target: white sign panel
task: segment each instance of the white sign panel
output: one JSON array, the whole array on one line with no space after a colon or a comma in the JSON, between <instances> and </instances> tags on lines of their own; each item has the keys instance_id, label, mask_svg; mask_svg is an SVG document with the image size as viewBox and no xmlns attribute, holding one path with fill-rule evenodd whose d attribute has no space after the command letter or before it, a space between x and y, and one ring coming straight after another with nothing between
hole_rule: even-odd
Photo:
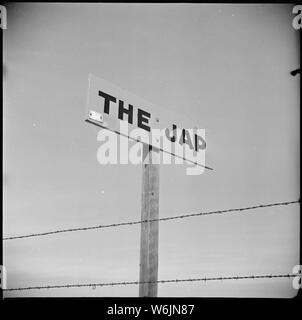
<instances>
[{"instance_id":1,"label":"white sign panel","mask_svg":"<svg viewBox=\"0 0 302 320\"><path fill-rule=\"evenodd\" d=\"M168 111L153 104L131 93L116 86L105 80L90 74L89 79L88 93L85 120L90 123L128 137L128 138L148 144L155 148L187 161L187 162L205 167L205 151L206 147L205 136L205 130L192 125L184 116L172 111ZM125 131L125 124L127 124L127 128Z\"/></svg>"}]
</instances>

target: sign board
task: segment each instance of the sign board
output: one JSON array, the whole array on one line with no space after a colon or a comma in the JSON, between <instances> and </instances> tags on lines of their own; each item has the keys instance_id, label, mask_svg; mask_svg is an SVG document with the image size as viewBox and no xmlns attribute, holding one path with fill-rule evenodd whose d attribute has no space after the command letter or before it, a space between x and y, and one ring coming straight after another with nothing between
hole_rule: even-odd
<instances>
[{"instance_id":1,"label":"sign board","mask_svg":"<svg viewBox=\"0 0 302 320\"><path fill-rule=\"evenodd\" d=\"M151 145L154 148L182 159L192 164L199 165L206 168L211 169L205 166L205 151L206 147L205 134L205 130L193 125L186 117L175 112L169 111L159 107L127 91L116 86L105 80L90 74L89 76L88 93L85 120L90 123L128 137L130 139ZM127 127L125 130L125 123Z\"/></svg>"}]
</instances>

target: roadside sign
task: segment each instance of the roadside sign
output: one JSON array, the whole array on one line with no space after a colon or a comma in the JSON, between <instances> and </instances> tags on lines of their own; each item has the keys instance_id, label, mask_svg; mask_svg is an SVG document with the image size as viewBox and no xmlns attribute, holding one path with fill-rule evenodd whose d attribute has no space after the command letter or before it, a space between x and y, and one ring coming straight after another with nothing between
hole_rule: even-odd
<instances>
[{"instance_id":1,"label":"roadside sign","mask_svg":"<svg viewBox=\"0 0 302 320\"><path fill-rule=\"evenodd\" d=\"M170 112L166 109L159 107L105 80L90 74L89 78L87 102L85 120L90 123L128 137L130 139L148 144L161 151L185 160L190 163L211 169L205 166L205 153L206 145L204 129L199 128L184 116L176 112ZM128 126L125 131L125 124Z\"/></svg>"},{"instance_id":2,"label":"roadside sign","mask_svg":"<svg viewBox=\"0 0 302 320\"><path fill-rule=\"evenodd\" d=\"M154 160L159 158L160 151L200 166L202 171L206 168L211 169L205 165L205 130L192 125L184 116L172 111L165 110L131 93L116 86L105 80L90 74L89 79L87 102L85 120L90 123L109 130L133 140L143 143L142 153L143 159L142 173L141 220L149 222L141 224L139 291L139 297L157 297L158 267L159 215L159 175L160 166ZM147 163L145 159L152 160Z\"/></svg>"}]
</instances>

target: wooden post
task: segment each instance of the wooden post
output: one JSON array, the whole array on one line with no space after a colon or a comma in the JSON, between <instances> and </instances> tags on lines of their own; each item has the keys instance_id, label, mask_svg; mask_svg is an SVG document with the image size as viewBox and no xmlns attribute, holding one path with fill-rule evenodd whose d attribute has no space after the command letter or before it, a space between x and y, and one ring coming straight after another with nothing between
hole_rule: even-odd
<instances>
[{"instance_id":1,"label":"wooden post","mask_svg":"<svg viewBox=\"0 0 302 320\"><path fill-rule=\"evenodd\" d=\"M159 151L155 151L150 145L143 144L143 167L142 190L141 220L150 220L159 218L159 160ZM140 282L151 281L158 281L158 249L159 227L159 221L141 223L140 263L140 271L139 280ZM139 297L157 297L157 283L144 283L139 285Z\"/></svg>"}]
</instances>

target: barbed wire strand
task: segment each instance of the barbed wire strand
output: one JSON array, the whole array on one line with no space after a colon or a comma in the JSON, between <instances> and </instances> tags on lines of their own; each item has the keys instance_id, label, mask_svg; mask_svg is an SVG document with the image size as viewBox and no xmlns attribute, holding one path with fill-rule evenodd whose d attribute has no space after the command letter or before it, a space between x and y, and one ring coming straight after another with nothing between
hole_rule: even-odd
<instances>
[{"instance_id":1,"label":"barbed wire strand","mask_svg":"<svg viewBox=\"0 0 302 320\"><path fill-rule=\"evenodd\" d=\"M155 219L134 221L109 224L105 225L101 225L86 227L81 227L57 230L46 232L29 234L25 235L8 237L3 238L3 240L10 240L26 238L43 236L69 232L84 231L99 229L106 228L116 227L128 225L133 225L151 222L160 221L166 221L186 218L193 217L208 215L219 214L223 214L233 212L239 212L276 206L283 206L295 204L300 202L300 200L294 200L296 201L283 202L267 204L264 204L246 207L221 210L212 211L195 213L179 215L178 216L166 217Z\"/></svg>"},{"instance_id":2,"label":"barbed wire strand","mask_svg":"<svg viewBox=\"0 0 302 320\"><path fill-rule=\"evenodd\" d=\"M296 277L296 274L272 274L268 275L255 275L239 276L217 277L190 278L186 279L171 279L152 281L139 281L117 282L98 283L76 284L54 285L40 286L24 287L3 289L3 291L21 291L29 290L52 289L68 288L83 287L96 287L113 286L134 285L156 283L160 284L167 283L192 282L213 281L235 280L252 279L262 279L283 278L287 278Z\"/></svg>"}]
</instances>

